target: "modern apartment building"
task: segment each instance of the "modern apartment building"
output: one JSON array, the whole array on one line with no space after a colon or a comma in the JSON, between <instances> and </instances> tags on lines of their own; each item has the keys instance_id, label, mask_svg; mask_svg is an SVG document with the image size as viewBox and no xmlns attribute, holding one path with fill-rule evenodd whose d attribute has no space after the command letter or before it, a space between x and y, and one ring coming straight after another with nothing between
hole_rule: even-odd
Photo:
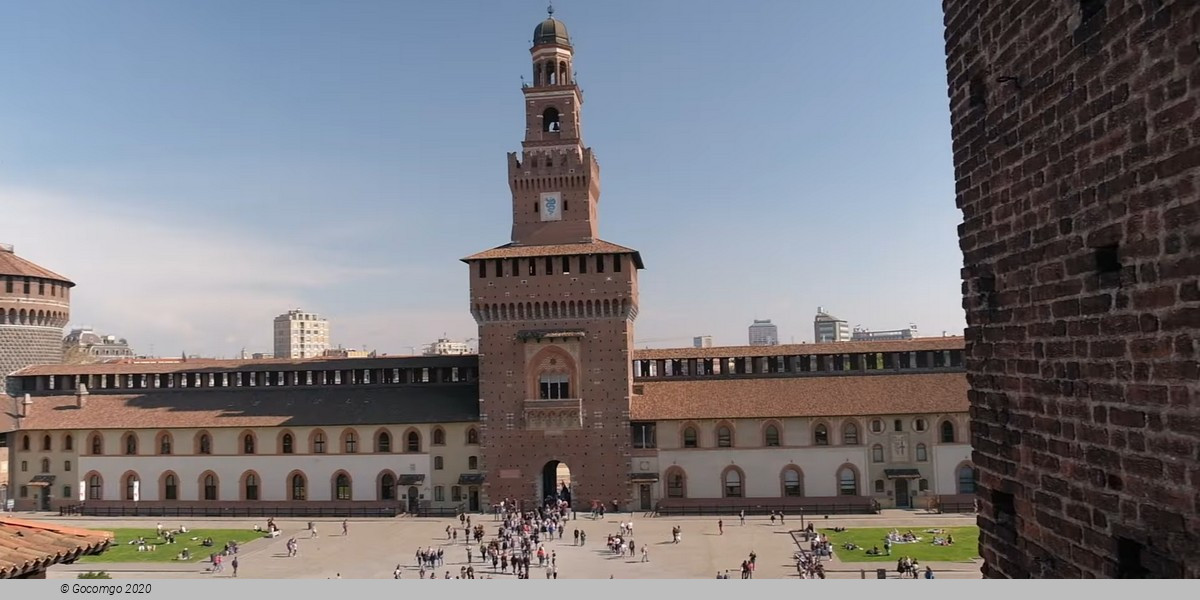
<instances>
[{"instance_id":1,"label":"modern apartment building","mask_svg":"<svg viewBox=\"0 0 1200 600\"><path fill-rule=\"evenodd\" d=\"M814 343L842 342L851 340L851 331L848 322L838 318L826 312L819 306L817 313L814 319Z\"/></svg>"},{"instance_id":2,"label":"modern apartment building","mask_svg":"<svg viewBox=\"0 0 1200 600\"><path fill-rule=\"evenodd\" d=\"M774 346L779 344L778 331L777 326L772 324L771 320L757 320L757 318L749 328L749 346Z\"/></svg>"},{"instance_id":3,"label":"modern apartment building","mask_svg":"<svg viewBox=\"0 0 1200 600\"><path fill-rule=\"evenodd\" d=\"M693 338L693 348L710 348L713 344L711 336L706 335L702 336L697 336Z\"/></svg>"},{"instance_id":4,"label":"modern apartment building","mask_svg":"<svg viewBox=\"0 0 1200 600\"><path fill-rule=\"evenodd\" d=\"M316 314L296 309L280 315L274 319L274 358L284 358L297 359L322 357L329 346L329 325L328 320Z\"/></svg>"}]
</instances>

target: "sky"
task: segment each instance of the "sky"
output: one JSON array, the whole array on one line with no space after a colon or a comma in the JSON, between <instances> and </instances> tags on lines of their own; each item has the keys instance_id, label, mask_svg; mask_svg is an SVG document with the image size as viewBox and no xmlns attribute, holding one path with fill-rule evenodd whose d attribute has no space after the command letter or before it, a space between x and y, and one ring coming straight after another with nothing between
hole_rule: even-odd
<instances>
[{"instance_id":1,"label":"sky","mask_svg":"<svg viewBox=\"0 0 1200 600\"><path fill-rule=\"evenodd\" d=\"M519 151L524 129L521 78L529 79L532 30L546 15L546 0L340 1L50 0L0 3L0 235L21 256L74 280L71 323L126 338L139 354L233 357L242 352L272 352L272 317L297 307L329 317L333 344L405 355L444 335L460 341L478 336L468 309L468 267L458 259L510 241L511 198L506 181L506 152ZM645 262L635 337L637 347L688 346L693 335L711 335L716 345L744 345L753 319L772 319L784 343L811 342L817 307L866 329L894 329L916 324L922 335L962 334L960 271L941 9L938 2L846 1L557 0L554 14L569 28L584 99L582 133L601 165L600 237L639 250Z\"/></svg>"}]
</instances>

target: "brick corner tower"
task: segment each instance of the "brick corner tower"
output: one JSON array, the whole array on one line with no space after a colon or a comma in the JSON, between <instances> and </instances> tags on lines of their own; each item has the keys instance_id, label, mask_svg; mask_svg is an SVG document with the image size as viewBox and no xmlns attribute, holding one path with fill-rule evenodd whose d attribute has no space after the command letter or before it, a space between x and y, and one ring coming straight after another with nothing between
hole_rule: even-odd
<instances>
[{"instance_id":1,"label":"brick corner tower","mask_svg":"<svg viewBox=\"0 0 1200 600\"><path fill-rule=\"evenodd\" d=\"M30 365L61 363L63 358L63 329L69 321L70 309L70 290L75 284L66 278L16 255L13 246L0 243L0 393L4 393L6 376Z\"/></svg>"},{"instance_id":2,"label":"brick corner tower","mask_svg":"<svg viewBox=\"0 0 1200 600\"><path fill-rule=\"evenodd\" d=\"M533 81L523 86L526 130L521 152L507 155L513 219L510 243L464 258L470 269L471 311L479 326L480 415L487 502L514 500L528 504L556 495L583 509L595 502L627 504L631 496L629 419L632 378L630 362L637 305L637 271L644 267L637 251L598 239L599 168L591 150L582 142L580 109L584 98L574 78L572 46L565 25L555 18L551 15L535 28L532 51Z\"/></svg>"}]
</instances>

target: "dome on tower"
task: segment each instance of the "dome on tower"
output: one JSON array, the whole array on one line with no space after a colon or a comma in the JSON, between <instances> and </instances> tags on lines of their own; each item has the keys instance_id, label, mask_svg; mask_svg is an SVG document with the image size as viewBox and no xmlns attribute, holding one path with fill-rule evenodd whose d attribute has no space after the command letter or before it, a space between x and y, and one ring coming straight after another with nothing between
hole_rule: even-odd
<instances>
[{"instance_id":1,"label":"dome on tower","mask_svg":"<svg viewBox=\"0 0 1200 600\"><path fill-rule=\"evenodd\" d=\"M563 22L552 17L549 17L536 26L533 37L533 45L536 46L546 44L556 44L570 46L570 39L565 25Z\"/></svg>"}]
</instances>

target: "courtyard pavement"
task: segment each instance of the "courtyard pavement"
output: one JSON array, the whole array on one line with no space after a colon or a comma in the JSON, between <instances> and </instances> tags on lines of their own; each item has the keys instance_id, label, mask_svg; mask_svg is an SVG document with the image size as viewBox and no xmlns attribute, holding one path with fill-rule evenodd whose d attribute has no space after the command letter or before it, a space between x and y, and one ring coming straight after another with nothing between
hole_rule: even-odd
<instances>
[{"instance_id":1,"label":"courtyard pavement","mask_svg":"<svg viewBox=\"0 0 1200 600\"><path fill-rule=\"evenodd\" d=\"M559 579L681 579L712 578L728 569L732 579L740 578L740 563L753 551L758 554L755 578L798 578L792 556L798 548L789 532L801 529L800 519L790 517L785 525L771 524L768 517L748 517L743 527L736 517L724 518L724 535L718 533L716 517L645 517L640 513L609 514L599 521L582 514L569 523L565 537L545 544L547 552L556 551ZM314 519L320 536L310 540L306 520L276 520L283 534L275 539L262 538L243 544L239 552L239 578L285 579L328 578L359 579L391 578L398 563L406 580L420 577L414 556L418 548L445 547L445 565L436 571L441 578L448 570L453 579L468 562L460 528L458 543L446 539L446 525L460 526L457 519L400 517L389 519L350 519L348 536L341 535L341 519ZM74 578L80 572L103 570L120 579L137 579L233 577L227 562L224 572L212 574L208 561L193 563L83 563L51 567L48 578ZM95 529L144 527L152 530L158 522L169 528L179 527L231 529L265 527L265 519L201 519L121 518L62 517L44 513L26 518ZM817 519L817 527L867 527L924 528L974 525L975 516L930 514L921 511L885 510L883 514L838 516ZM824 563L828 578L876 578L876 569L886 569L888 578L896 578L895 562L843 563L836 556ZM640 548L634 558L613 556L605 546L606 535L617 532L621 521L634 521L633 541L648 548L649 562L641 563ZM938 578L980 579L980 561L953 563L929 563ZM474 548L476 578L511 578L515 576L496 573L479 561L477 544ZM496 531L492 515L472 515L472 524L484 524L489 540ZM299 541L298 557L287 557L286 540L294 535ZM574 546L571 531L577 528L587 533L586 546ZM681 544L671 544L671 529L678 524L683 531ZM530 578L545 578L545 571L534 563Z\"/></svg>"}]
</instances>

